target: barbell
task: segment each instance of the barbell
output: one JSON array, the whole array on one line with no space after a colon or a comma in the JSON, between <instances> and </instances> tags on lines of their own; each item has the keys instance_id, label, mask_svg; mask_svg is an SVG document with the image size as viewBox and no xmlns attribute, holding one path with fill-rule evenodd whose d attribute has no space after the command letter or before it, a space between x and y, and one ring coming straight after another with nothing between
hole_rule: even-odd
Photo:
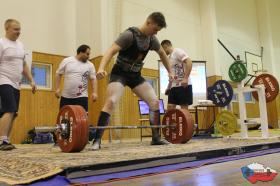
<instances>
[{"instance_id":1,"label":"barbell","mask_svg":"<svg viewBox=\"0 0 280 186\"><path fill-rule=\"evenodd\" d=\"M58 145L63 152L79 152L83 150L88 142L89 128L86 111L81 106L77 105L67 105L62 107L57 117L57 122L56 126L52 127L35 127L35 132L54 132L56 136ZM135 125L131 126L122 125L118 126L96 126L91 128L98 129L131 129L154 128L162 128L162 133L167 141L174 144L186 143L188 141L192 138L194 122L191 115L187 110L179 109L171 109L166 112L163 117L162 124L158 126L139 126Z\"/></svg>"}]
</instances>

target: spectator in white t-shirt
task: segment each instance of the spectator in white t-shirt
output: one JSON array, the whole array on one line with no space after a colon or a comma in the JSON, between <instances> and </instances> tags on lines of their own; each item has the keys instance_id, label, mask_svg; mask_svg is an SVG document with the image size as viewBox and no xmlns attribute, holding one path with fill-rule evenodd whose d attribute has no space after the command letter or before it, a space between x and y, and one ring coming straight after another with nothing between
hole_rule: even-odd
<instances>
[{"instance_id":1,"label":"spectator in white t-shirt","mask_svg":"<svg viewBox=\"0 0 280 186\"><path fill-rule=\"evenodd\" d=\"M171 68L173 73L174 73L175 77L172 81L170 81L167 88L166 93L168 96L168 109L174 109L178 104L183 109L188 109L188 105L192 105L193 101L193 97L192 86L191 82L190 77L189 78L192 68L192 61L191 59L185 51L179 48L173 48L171 41L167 40L162 40L161 45L168 56L169 58Z\"/></svg>"},{"instance_id":2,"label":"spectator in white t-shirt","mask_svg":"<svg viewBox=\"0 0 280 186\"><path fill-rule=\"evenodd\" d=\"M18 20L12 19L6 20L4 25L6 34L4 38L0 38L0 150L11 150L16 147L10 143L9 137L13 124L14 120L17 115L19 105L20 95L20 83L22 78L22 74L26 76L29 81L32 88L32 92L35 93L36 89L36 86L27 64L25 60L25 52L23 44L18 40L20 34L21 26Z\"/></svg>"},{"instance_id":3,"label":"spectator in white t-shirt","mask_svg":"<svg viewBox=\"0 0 280 186\"><path fill-rule=\"evenodd\" d=\"M94 65L88 60L90 55L90 47L86 45L80 45L77 50L77 55L65 58L60 64L56 72L56 88L55 97L60 98L61 96L60 103L60 109L65 105L79 105L83 107L88 112L88 81L90 81L92 85L92 91L91 100L96 101L98 96L97 93L97 88L96 73ZM64 75L64 87L61 94L60 86L62 75Z\"/></svg>"}]
</instances>

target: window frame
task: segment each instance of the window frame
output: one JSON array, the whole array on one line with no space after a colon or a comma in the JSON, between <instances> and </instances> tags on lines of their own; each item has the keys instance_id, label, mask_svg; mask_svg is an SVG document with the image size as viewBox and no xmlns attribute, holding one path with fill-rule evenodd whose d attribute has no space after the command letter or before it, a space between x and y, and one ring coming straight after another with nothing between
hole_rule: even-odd
<instances>
[{"instance_id":1,"label":"window frame","mask_svg":"<svg viewBox=\"0 0 280 186\"><path fill-rule=\"evenodd\" d=\"M32 67L30 69L34 68L33 67L39 66L43 66L47 67L44 69L50 69L48 74L48 70L47 70L46 75L47 77L46 82L47 86L41 86L36 84L37 88L37 90L45 90L52 91L53 85L52 78L53 80L53 73L52 75L53 69L52 71L53 65L50 63L44 63L35 61L33 62L32 63ZM27 83L22 83L21 86L22 89L31 89L30 85L28 83L26 84Z\"/></svg>"}]
</instances>

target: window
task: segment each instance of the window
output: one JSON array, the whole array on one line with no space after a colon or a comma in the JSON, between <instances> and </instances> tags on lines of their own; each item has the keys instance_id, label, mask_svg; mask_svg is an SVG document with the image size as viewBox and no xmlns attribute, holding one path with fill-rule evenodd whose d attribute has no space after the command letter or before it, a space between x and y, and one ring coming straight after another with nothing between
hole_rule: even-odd
<instances>
[{"instance_id":1,"label":"window","mask_svg":"<svg viewBox=\"0 0 280 186\"><path fill-rule=\"evenodd\" d=\"M156 95L158 95L158 79L157 78L149 77L144 76L145 80L152 86L155 91Z\"/></svg>"},{"instance_id":2,"label":"window","mask_svg":"<svg viewBox=\"0 0 280 186\"><path fill-rule=\"evenodd\" d=\"M31 72L33 76L34 80L36 83L38 89L42 89L51 90L52 88L52 76L51 78L52 72L52 66L51 64L47 64L43 63L33 62L32 65ZM25 88L29 87L29 82L25 76L23 76L22 83L22 87Z\"/></svg>"},{"instance_id":3,"label":"window","mask_svg":"<svg viewBox=\"0 0 280 186\"><path fill-rule=\"evenodd\" d=\"M244 93L245 103L254 103L254 98L253 100L252 92L246 92ZM232 102L238 102L238 96L235 92L233 95Z\"/></svg>"}]
</instances>

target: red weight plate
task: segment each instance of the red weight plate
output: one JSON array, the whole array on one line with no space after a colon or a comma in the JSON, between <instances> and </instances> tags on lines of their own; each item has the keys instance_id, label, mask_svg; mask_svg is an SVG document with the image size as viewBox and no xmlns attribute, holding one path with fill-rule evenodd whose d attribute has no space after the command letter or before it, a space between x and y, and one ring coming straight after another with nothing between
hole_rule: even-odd
<instances>
[{"instance_id":1,"label":"red weight plate","mask_svg":"<svg viewBox=\"0 0 280 186\"><path fill-rule=\"evenodd\" d=\"M168 111L167 112L163 118L162 125L176 125L176 127L167 127L162 129L162 132L165 137L165 139L171 143L176 144L185 143L191 139L193 135L193 130L194 122L191 115L187 110L179 109L172 109Z\"/></svg>"},{"instance_id":2,"label":"red weight plate","mask_svg":"<svg viewBox=\"0 0 280 186\"><path fill-rule=\"evenodd\" d=\"M67 138L63 138L58 132L56 133L57 137L57 141L59 146L63 152L79 152L84 149L85 145L86 145L85 140L87 139L88 133L88 125L86 119L86 113L84 109L80 106L74 105L67 105L63 107L62 107L57 117L57 123L59 124L66 120L69 124L69 135ZM83 134L86 132L87 130L87 134Z\"/></svg>"},{"instance_id":3,"label":"red weight plate","mask_svg":"<svg viewBox=\"0 0 280 186\"><path fill-rule=\"evenodd\" d=\"M78 151L82 151L84 148L88 143L89 134L89 130L88 119L87 114L83 107L82 106L80 110L79 108L80 115L79 113L81 124L82 125L83 125L81 132L81 146L78 146L82 148Z\"/></svg>"},{"instance_id":4,"label":"red weight plate","mask_svg":"<svg viewBox=\"0 0 280 186\"><path fill-rule=\"evenodd\" d=\"M279 91L279 85L277 79L273 76L269 74L261 74L255 78L253 82L253 86L261 84L264 84L265 88L265 90L266 102L270 102L274 100L277 96ZM258 95L256 91L255 90L252 94L255 99L258 100Z\"/></svg>"}]
</instances>

